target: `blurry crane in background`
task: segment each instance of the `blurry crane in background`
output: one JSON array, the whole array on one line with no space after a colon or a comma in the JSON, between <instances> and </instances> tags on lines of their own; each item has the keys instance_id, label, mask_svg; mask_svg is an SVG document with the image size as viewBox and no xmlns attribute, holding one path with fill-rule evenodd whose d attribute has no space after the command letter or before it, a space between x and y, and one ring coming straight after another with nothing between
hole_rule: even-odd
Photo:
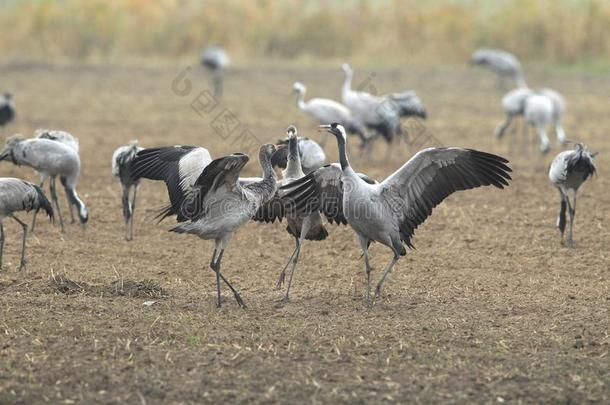
<instances>
[{"instance_id":1,"label":"blurry crane in background","mask_svg":"<svg viewBox=\"0 0 610 405\"><path fill-rule=\"evenodd\" d=\"M366 127L375 131L385 139L388 144L387 154L386 159L391 154L391 145L396 135L401 134L400 117L393 103L384 97L379 97L366 92L352 90L353 69L347 64L343 64L342 67L345 75L345 79L342 88L342 101L344 105L348 107L352 115L362 122Z\"/></svg>"},{"instance_id":2,"label":"blurry crane in background","mask_svg":"<svg viewBox=\"0 0 610 405\"><path fill-rule=\"evenodd\" d=\"M2 263L3 251L5 240L5 235L2 221L7 217L11 217L22 227L23 231L21 257L19 270L22 270L26 264L25 255L27 231L27 224L22 221L13 214L19 211L24 211L28 212L34 209L36 213L42 208L52 220L53 218L53 210L48 200L45 196L41 188L31 183L15 178L0 178L0 272L2 269Z\"/></svg>"},{"instance_id":3,"label":"blurry crane in background","mask_svg":"<svg viewBox=\"0 0 610 405\"><path fill-rule=\"evenodd\" d=\"M304 100L306 89L305 85L296 81L293 85L293 92L297 94L296 102L299 109L312 117L320 124L326 124L336 122L344 126L348 133L357 135L360 139L363 146L368 140L369 136L366 132L364 124L351 114L349 109L340 103L330 99L322 98L312 98L307 101ZM327 136L322 139L321 145L324 146L326 142Z\"/></svg>"},{"instance_id":4,"label":"blurry crane in background","mask_svg":"<svg viewBox=\"0 0 610 405\"><path fill-rule=\"evenodd\" d=\"M498 156L470 149L454 148L430 148L422 150L381 183L371 185L357 175L349 163L346 148L346 135L343 127L335 123L321 127L335 136L338 142L340 166L327 165L289 184L282 186L283 198L286 202L286 209L289 214L307 214L320 210L331 220L341 223L349 223L358 236L364 256L367 285L366 300L370 304L370 267L368 249L371 243L376 241L390 248L395 255L385 269L376 289L376 298L381 298L385 280L400 257L406 254L404 244L413 249L411 239L416 229L432 212L433 208L454 192L489 185L501 188L508 185L510 168L505 164L509 162Z\"/></svg>"},{"instance_id":5,"label":"blurry crane in background","mask_svg":"<svg viewBox=\"0 0 610 405\"><path fill-rule=\"evenodd\" d=\"M538 94L532 94L525 100L524 117L526 122L534 127L539 140L539 145L540 151L544 154L548 153L550 149L550 143L546 131L547 126L552 122L553 112L553 104L549 97Z\"/></svg>"},{"instance_id":6,"label":"blurry crane in background","mask_svg":"<svg viewBox=\"0 0 610 405\"><path fill-rule=\"evenodd\" d=\"M391 101L392 101L400 117L418 117L423 119L427 119L427 112L423 103L414 91L410 90L402 93L392 93L385 96Z\"/></svg>"},{"instance_id":7,"label":"blurry crane in background","mask_svg":"<svg viewBox=\"0 0 610 405\"><path fill-rule=\"evenodd\" d=\"M504 89L504 80L509 79L513 81L515 86L520 87L525 87L526 85L520 61L513 54L499 49L485 48L481 48L474 52L471 58L471 63L489 68L491 70L498 76L499 87Z\"/></svg>"},{"instance_id":8,"label":"blurry crane in background","mask_svg":"<svg viewBox=\"0 0 610 405\"><path fill-rule=\"evenodd\" d=\"M207 69L210 74L215 96L218 100L222 100L223 90L223 83L224 69L229 65L230 61L226 52L221 46L210 46L203 51L201 58L202 65Z\"/></svg>"},{"instance_id":9,"label":"blurry crane in background","mask_svg":"<svg viewBox=\"0 0 610 405\"><path fill-rule=\"evenodd\" d=\"M594 162L594 157L597 153L590 153L582 143L576 143L575 149L559 153L553 160L549 172L549 178L558 190L560 195L560 211L557 220L557 225L561 234L561 243L564 244L564 234L566 226L566 207L569 213L570 221L568 235L566 242L567 247L574 247L573 236L573 224L575 215L577 194L579 187L597 171ZM569 190L573 190L573 199L570 203Z\"/></svg>"},{"instance_id":10,"label":"blurry crane in background","mask_svg":"<svg viewBox=\"0 0 610 405\"><path fill-rule=\"evenodd\" d=\"M15 113L15 109L14 104L12 98L12 94L7 92L0 96L0 128L4 133L4 128L8 123L14 119Z\"/></svg>"},{"instance_id":11,"label":"blurry crane in background","mask_svg":"<svg viewBox=\"0 0 610 405\"><path fill-rule=\"evenodd\" d=\"M121 146L114 151L112 158L112 174L119 179L122 187L122 202L123 214L125 222L125 239L129 242L133 237L133 218L135 207L137 188L139 184L139 179L134 178L132 171L132 163L139 151L144 149L138 146L138 141L136 140L127 145Z\"/></svg>"},{"instance_id":12,"label":"blurry crane in background","mask_svg":"<svg viewBox=\"0 0 610 405\"><path fill-rule=\"evenodd\" d=\"M8 160L19 166L23 165L31 167L39 173L43 179L50 178L50 188L52 201L55 205L60 222L61 231L64 232L64 226L56 190L56 177L59 176L67 196L70 205L74 205L77 209L78 214L83 230L88 220L88 211L85 204L79 197L75 189L80 173L80 159L78 153L72 148L60 142L39 138L27 139L17 136L13 136L7 140L5 147L0 153L0 161ZM36 212L33 219L32 232L35 228Z\"/></svg>"}]
</instances>

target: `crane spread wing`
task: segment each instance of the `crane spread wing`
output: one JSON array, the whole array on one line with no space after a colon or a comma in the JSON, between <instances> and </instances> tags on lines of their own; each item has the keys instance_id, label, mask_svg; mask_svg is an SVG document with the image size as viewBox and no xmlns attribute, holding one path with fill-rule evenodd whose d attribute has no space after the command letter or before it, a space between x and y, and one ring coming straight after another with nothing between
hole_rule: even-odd
<instances>
[{"instance_id":1,"label":"crane spread wing","mask_svg":"<svg viewBox=\"0 0 610 405\"><path fill-rule=\"evenodd\" d=\"M315 211L321 211L331 223L335 222L338 224L348 224L343 212L343 194L342 171L338 164L331 164L322 167L295 181L280 187L286 211L291 214L295 213L299 215L309 214ZM373 184L377 182L368 176L358 173L361 178L368 183Z\"/></svg>"},{"instance_id":2,"label":"crane spread wing","mask_svg":"<svg viewBox=\"0 0 610 405\"><path fill-rule=\"evenodd\" d=\"M138 152L132 163L132 174L134 179L144 178L154 180L163 180L166 184L170 200L170 204L162 209L158 216L161 220L166 217L178 214L179 220L184 220L176 210L176 207L180 207L184 201L185 195L184 179L181 176L179 163L182 158L198 147L195 146L171 146L165 147L146 148ZM204 159L192 159L189 169L192 173L200 174L209 162Z\"/></svg>"},{"instance_id":3,"label":"crane spread wing","mask_svg":"<svg viewBox=\"0 0 610 405\"><path fill-rule=\"evenodd\" d=\"M508 185L511 169L505 164L509 162L502 157L470 149L454 148L429 148L419 152L400 168L379 185L380 193L400 231L401 239L412 249L411 239L415 230L431 213L433 208L454 192L489 185L501 188Z\"/></svg>"}]
</instances>

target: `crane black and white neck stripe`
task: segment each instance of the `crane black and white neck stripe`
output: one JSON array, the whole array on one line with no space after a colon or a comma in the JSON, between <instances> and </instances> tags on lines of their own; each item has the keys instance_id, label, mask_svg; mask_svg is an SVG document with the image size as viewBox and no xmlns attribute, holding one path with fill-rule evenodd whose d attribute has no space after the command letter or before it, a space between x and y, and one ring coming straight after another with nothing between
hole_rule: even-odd
<instances>
[{"instance_id":1,"label":"crane black and white neck stripe","mask_svg":"<svg viewBox=\"0 0 610 405\"><path fill-rule=\"evenodd\" d=\"M121 146L114 151L112 158L112 174L119 179L122 187L122 205L125 224L125 239L129 242L133 237L133 219L137 190L139 184L139 180L133 176L132 169L132 164L138 152L144 148L138 147L138 141L136 140L127 145Z\"/></svg>"}]
</instances>

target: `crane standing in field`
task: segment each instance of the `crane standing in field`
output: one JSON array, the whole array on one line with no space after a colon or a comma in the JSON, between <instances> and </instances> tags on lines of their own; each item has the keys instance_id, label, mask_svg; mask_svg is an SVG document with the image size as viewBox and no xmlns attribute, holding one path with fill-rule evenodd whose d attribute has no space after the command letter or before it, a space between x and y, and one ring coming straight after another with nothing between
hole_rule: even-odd
<instances>
[{"instance_id":1,"label":"crane standing in field","mask_svg":"<svg viewBox=\"0 0 610 405\"><path fill-rule=\"evenodd\" d=\"M119 179L122 187L122 202L123 214L125 222L125 238L128 242L133 239L133 218L135 207L137 188L139 184L139 179L135 179L132 172L132 163L139 151L144 149L138 146L138 141L132 141L129 145L125 145L118 148L114 151L112 158L112 174Z\"/></svg>"},{"instance_id":2,"label":"crane standing in field","mask_svg":"<svg viewBox=\"0 0 610 405\"><path fill-rule=\"evenodd\" d=\"M79 197L76 191L76 186L80 172L80 159L78 153L68 146L60 142L39 138L27 139L17 136L13 136L7 140L5 147L0 153L0 161L8 160L17 165L29 166L46 178L51 177L50 185L51 197L60 221L61 232L65 231L55 185L55 179L58 175L68 197L70 204L75 206L83 229L88 220L88 211L86 205ZM36 213L34 213L32 232L35 224Z\"/></svg>"},{"instance_id":3,"label":"crane standing in field","mask_svg":"<svg viewBox=\"0 0 610 405\"><path fill-rule=\"evenodd\" d=\"M394 255L384 272L376 288L376 297L381 298L385 280L400 257L407 253L403 244L413 248L411 239L415 230L432 213L432 209L455 191L490 185L500 188L507 186L510 179L508 161L498 156L470 149L454 148L430 148L422 150L381 183L369 184L356 174L349 163L346 150L346 136L344 128L338 123L319 127L336 136L339 150L340 168L332 165L325 166L289 184L282 186L287 213L307 214L319 210L332 220L349 223L358 236L364 256L367 285L366 302L370 304L370 267L368 249L372 242L377 241L390 248Z\"/></svg>"},{"instance_id":4,"label":"crane standing in field","mask_svg":"<svg viewBox=\"0 0 610 405\"><path fill-rule=\"evenodd\" d=\"M211 46L205 49L201 57L201 63L210 73L215 96L219 101L222 97L223 93L223 81L224 71L230 62L229 58L226 52L222 47L216 46Z\"/></svg>"},{"instance_id":5,"label":"crane standing in field","mask_svg":"<svg viewBox=\"0 0 610 405\"><path fill-rule=\"evenodd\" d=\"M46 139L59 142L73 149L78 154L80 150L79 140L68 132L60 130L56 130L40 129L40 128L35 131L34 138ZM71 219L71 224L75 222L73 206L68 195L66 195ZM40 187L44 189L44 184L49 176L40 173L41 180ZM34 230L35 224L35 216L32 226L32 230ZM55 182L55 178L51 178L51 182ZM53 187L55 187L54 183Z\"/></svg>"},{"instance_id":6,"label":"crane standing in field","mask_svg":"<svg viewBox=\"0 0 610 405\"><path fill-rule=\"evenodd\" d=\"M28 212L32 210L36 212L42 208L52 220L53 218L53 210L50 203L45 196L41 188L35 185L17 178L0 178L0 272L2 269L2 261L5 238L4 228L2 222L7 217L11 217L22 227L23 231L21 257L19 270L22 270L26 264L25 254L27 233L27 224L22 221L13 214L19 211L24 211Z\"/></svg>"},{"instance_id":7,"label":"crane standing in field","mask_svg":"<svg viewBox=\"0 0 610 405\"><path fill-rule=\"evenodd\" d=\"M12 98L12 94L7 92L0 96L0 127L4 132L4 127L11 121L14 119L15 113L15 109L14 104Z\"/></svg>"},{"instance_id":8,"label":"crane standing in field","mask_svg":"<svg viewBox=\"0 0 610 405\"><path fill-rule=\"evenodd\" d=\"M503 80L507 78L513 80L515 85L519 87L526 87L521 64L517 58L512 54L503 50L487 48L481 48L474 52L471 58L471 63L478 65L487 67L495 73L498 77L500 87L503 87Z\"/></svg>"},{"instance_id":9,"label":"crane standing in field","mask_svg":"<svg viewBox=\"0 0 610 405\"><path fill-rule=\"evenodd\" d=\"M172 232L194 234L203 239L214 239L215 247L209 267L216 273L217 291L217 307L221 306L220 279L232 290L239 307L246 307L239 293L221 273L221 263L223 255L235 231L255 216L260 207L272 199L277 189L277 179L270 160L275 150L274 145L266 144L259 148L259 161L263 171L263 179L243 185L239 180L239 174L249 159L247 155L237 153L202 164L201 157L210 157L205 148L183 147L176 147L145 149L139 152L133 164L134 176L166 181L170 198L170 205L159 214L164 217L174 215L181 224L171 229Z\"/></svg>"},{"instance_id":10,"label":"crane standing in field","mask_svg":"<svg viewBox=\"0 0 610 405\"><path fill-rule=\"evenodd\" d=\"M564 244L564 236L566 225L566 207L569 213L570 221L568 235L566 243L568 247L574 247L573 234L573 225L576 208L576 202L578 189L585 181L596 173L596 168L594 162L595 153L590 153L582 143L576 143L575 149L559 153L553 160L549 172L549 178L558 190L560 195L560 211L557 220L557 225L561 234L561 243ZM573 190L573 201L570 203L569 190Z\"/></svg>"},{"instance_id":11,"label":"crane standing in field","mask_svg":"<svg viewBox=\"0 0 610 405\"><path fill-rule=\"evenodd\" d=\"M326 124L330 122L337 122L344 126L348 133L357 135L361 141L361 145L365 145L370 137L367 133L363 123L351 114L349 109L342 104L333 100L324 98L312 98L307 101L304 100L306 89L305 85L296 81L293 85L293 90L297 95L296 102L299 109L312 117L320 124ZM321 141L323 147L326 142L326 137Z\"/></svg>"}]
</instances>

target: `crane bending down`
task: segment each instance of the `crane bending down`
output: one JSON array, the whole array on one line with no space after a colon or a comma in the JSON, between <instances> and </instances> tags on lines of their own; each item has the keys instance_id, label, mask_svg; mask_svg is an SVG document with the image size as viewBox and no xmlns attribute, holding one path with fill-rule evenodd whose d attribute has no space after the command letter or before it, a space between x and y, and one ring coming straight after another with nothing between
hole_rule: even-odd
<instances>
[{"instance_id":1,"label":"crane bending down","mask_svg":"<svg viewBox=\"0 0 610 405\"><path fill-rule=\"evenodd\" d=\"M21 257L19 270L21 270L26 266L25 252L26 248L27 224L15 216L15 212L24 211L28 212L32 210L36 212L42 208L52 220L53 218L53 210L48 200L40 187L20 179L14 178L0 178L0 272L2 269L2 260L5 237L2 221L7 217L11 217L22 227L23 231Z\"/></svg>"},{"instance_id":2,"label":"crane bending down","mask_svg":"<svg viewBox=\"0 0 610 405\"><path fill-rule=\"evenodd\" d=\"M344 126L348 133L357 135L361 141L361 146L365 145L370 137L363 123L351 113L347 107L340 103L330 99L322 98L312 98L307 101L304 99L306 91L306 86L299 82L293 83L293 90L297 95L296 102L299 109L312 117L320 124L325 124L331 122L337 122ZM326 142L326 137L324 137L321 143L324 146Z\"/></svg>"},{"instance_id":3,"label":"crane bending down","mask_svg":"<svg viewBox=\"0 0 610 405\"><path fill-rule=\"evenodd\" d=\"M499 80L506 78L513 80L516 86L521 87L526 86L521 65L517 57L510 53L499 49L485 48L481 48L474 52L471 58L471 63L487 67L497 75Z\"/></svg>"},{"instance_id":4,"label":"crane bending down","mask_svg":"<svg viewBox=\"0 0 610 405\"><path fill-rule=\"evenodd\" d=\"M320 126L337 138L341 168L331 165L325 166L296 181L282 187L284 199L287 203L286 210L294 214L306 214L319 210L332 220L341 222L346 221L355 230L364 254L367 286L366 302L370 304L370 267L368 249L371 242L376 241L390 248L395 255L385 269L376 289L376 297L381 298L385 280L400 257L406 254L404 244L413 249L412 239L415 230L432 213L432 209L455 191L490 185L500 188L507 186L510 179L508 161L501 157L476 150L457 148L430 148L420 151L399 169L379 184L368 184L357 175L349 163L346 150L346 136L344 128L338 124Z\"/></svg>"},{"instance_id":5,"label":"crane bending down","mask_svg":"<svg viewBox=\"0 0 610 405\"><path fill-rule=\"evenodd\" d=\"M146 177L166 180L170 195L171 205L162 212L162 216L176 215L181 224L171 229L172 232L194 234L203 239L214 239L215 247L210 264L211 269L216 273L217 293L217 306L221 307L221 279L231 289L239 306L246 307L239 293L221 273L221 263L223 255L235 231L252 218L261 206L271 200L277 189L277 179L271 163L271 157L275 150L274 145L266 144L259 148L259 161L263 171L263 179L242 186L238 179L240 172L249 159L247 155L237 153L211 161L197 176L195 168L202 165L191 160L189 176L183 178L189 179L196 175L193 185L189 189L180 186L180 159L159 159L159 153L155 153L157 158L147 158L150 154L147 149L139 152L134 163L134 172ZM165 148L168 155L172 154L171 148Z\"/></svg>"},{"instance_id":6,"label":"crane bending down","mask_svg":"<svg viewBox=\"0 0 610 405\"><path fill-rule=\"evenodd\" d=\"M8 139L4 148L0 153L0 161L9 160L14 164L28 166L40 173L42 178L51 178L50 187L52 201L55 205L60 222L61 231L64 232L64 227L56 190L54 178L59 177L67 195L70 204L76 207L80 222L83 229L88 220L88 209L76 192L76 187L80 172L80 159L78 153L72 148L62 143L53 140L36 138L30 139L15 136ZM35 211L33 221L32 230L34 229L36 213Z\"/></svg>"},{"instance_id":7,"label":"crane bending down","mask_svg":"<svg viewBox=\"0 0 610 405\"><path fill-rule=\"evenodd\" d=\"M132 163L139 151L144 149L138 146L138 141L136 140L127 145L121 146L114 151L112 158L112 174L119 179L122 187L122 205L125 224L125 238L128 242L133 239L133 218L135 207L137 188L139 184L139 179L135 179L132 173Z\"/></svg>"},{"instance_id":8,"label":"crane bending down","mask_svg":"<svg viewBox=\"0 0 610 405\"><path fill-rule=\"evenodd\" d=\"M564 242L564 236L566 225L566 207L569 213L570 221L568 235L566 243L568 247L574 247L573 234L573 224L575 215L577 194L578 190L582 184L596 173L596 168L594 162L595 153L590 153L582 143L576 143L575 149L559 153L553 160L549 170L549 178L558 190L560 195L560 211L557 220L557 226L560 231L562 245ZM573 201L570 203L569 190L573 190Z\"/></svg>"}]
</instances>

